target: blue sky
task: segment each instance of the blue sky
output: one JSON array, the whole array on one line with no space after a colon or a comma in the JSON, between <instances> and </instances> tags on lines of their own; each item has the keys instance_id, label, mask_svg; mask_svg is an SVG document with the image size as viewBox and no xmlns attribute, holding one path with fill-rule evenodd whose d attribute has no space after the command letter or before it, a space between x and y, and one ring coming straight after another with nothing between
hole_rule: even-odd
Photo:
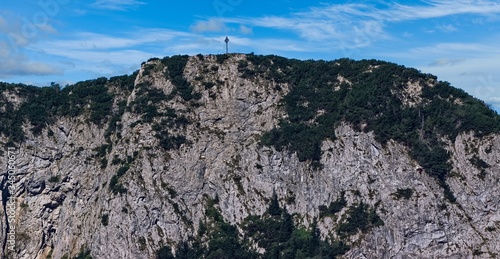
<instances>
[{"instance_id":1,"label":"blue sky","mask_svg":"<svg viewBox=\"0 0 500 259\"><path fill-rule=\"evenodd\" d=\"M500 2L491 0L361 1L220 0L198 1L95 0L89 1L61 0L17 1L4 1L0 10L0 81L32 84L41 86L56 82L63 85L103 76L107 77L131 73L140 67L141 62L153 57L171 56L176 54L223 53L225 35L230 37L230 52L269 54L301 59L321 59L330 60L346 57L354 59L380 59L416 68L426 73L431 73L481 99L500 111Z\"/></svg>"}]
</instances>

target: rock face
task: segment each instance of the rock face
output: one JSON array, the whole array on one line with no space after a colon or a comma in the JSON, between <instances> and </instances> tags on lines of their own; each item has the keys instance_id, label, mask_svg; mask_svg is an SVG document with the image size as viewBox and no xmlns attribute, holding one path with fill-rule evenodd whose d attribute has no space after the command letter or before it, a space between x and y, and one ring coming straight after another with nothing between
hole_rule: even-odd
<instances>
[{"instance_id":1,"label":"rock face","mask_svg":"<svg viewBox=\"0 0 500 259\"><path fill-rule=\"evenodd\" d=\"M158 60L151 60L142 65L130 94L122 95L110 85L110 91L116 92L113 110L117 110L119 101L126 100L126 108L120 115L116 130L108 135L107 126L89 123L86 115L59 117L37 136L28 131L29 123L24 124L26 140L16 145L14 192L8 197L15 202L15 221L9 224L15 227L16 244L13 252L4 245L2 253L11 258L72 258L84 248L89 250L93 258L155 258L157 250L166 245L175 245L195 234L206 211L206 197L218 197L221 214L227 222L239 226L248 215L262 215L267 209L269 199L275 192L281 205L294 215L295 224L308 227L316 217L321 238L338 238L337 228L346 217L349 205L364 203L373 208L384 223L366 232L348 236L344 241L351 245L343 258L499 258L500 247L500 134L477 137L471 132L464 133L447 142L446 149L450 152L453 171L446 180L457 201L452 203L444 196L442 186L413 160L406 146L393 140L384 144L377 142L372 132L360 132L347 122L335 127L336 138L324 140L321 145L321 168L316 168L310 161L300 162L296 153L261 145L259 140L264 133L278 126L279 120L288 116L279 103L292 86L264 77L244 77L241 73L241 62L246 61L246 55L232 55L221 61L215 56L191 56L183 69L183 77L200 96L188 102L177 94L155 104L158 112L175 111L177 119L184 118L190 123L174 122L168 129L169 136L185 136L185 140L167 150L163 147L156 125L163 125L159 116L148 121L136 110L138 101L146 89L156 89L168 96L175 88L175 78L164 75L169 68ZM335 217L319 217L320 207L338 199L343 194L348 204ZM1 158L3 178L7 177L8 158L6 149ZM0 224L0 239L7 237L6 218L2 217ZM421 101L417 90L409 92L414 103ZM109 188L113 181L127 192ZM479 167L472 161L486 161L487 166ZM0 213L6 216L6 207L2 206ZM8 143L7 137L2 136L1 143Z\"/></svg>"}]
</instances>

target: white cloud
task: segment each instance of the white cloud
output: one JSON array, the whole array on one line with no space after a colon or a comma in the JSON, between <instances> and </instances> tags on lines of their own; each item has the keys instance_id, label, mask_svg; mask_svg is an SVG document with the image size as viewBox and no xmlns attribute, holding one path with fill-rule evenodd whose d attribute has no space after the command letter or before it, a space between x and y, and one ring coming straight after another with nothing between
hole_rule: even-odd
<instances>
[{"instance_id":1,"label":"white cloud","mask_svg":"<svg viewBox=\"0 0 500 259\"><path fill-rule=\"evenodd\" d=\"M0 31L4 32L6 30L7 24L4 18L0 15Z\"/></svg>"},{"instance_id":2,"label":"white cloud","mask_svg":"<svg viewBox=\"0 0 500 259\"><path fill-rule=\"evenodd\" d=\"M82 9L80 9L76 8L78 9L73 9L72 12L77 16L82 16L87 14L88 12L89 11Z\"/></svg>"},{"instance_id":3,"label":"white cloud","mask_svg":"<svg viewBox=\"0 0 500 259\"><path fill-rule=\"evenodd\" d=\"M35 37L29 39L18 32L21 30L19 25L10 18L9 23L0 15L0 31L4 35L0 35L0 78L11 78L17 76L37 75L40 76L62 74L62 70L52 65L45 62L33 61L30 56L26 53L26 47L37 39L47 33L56 33L55 29L49 25L37 26L39 32L36 33Z\"/></svg>"},{"instance_id":4,"label":"white cloud","mask_svg":"<svg viewBox=\"0 0 500 259\"><path fill-rule=\"evenodd\" d=\"M388 34L384 31L384 21L372 6L361 4L344 4L342 5L331 5L320 7L315 7L303 12L293 13L287 16L269 16L253 18L232 18L224 19L226 23L246 24L251 26L275 29L294 32L307 42L315 42L319 45L330 46L330 49L349 49L365 47L370 45L376 41L390 38Z\"/></svg>"},{"instance_id":5,"label":"white cloud","mask_svg":"<svg viewBox=\"0 0 500 259\"><path fill-rule=\"evenodd\" d=\"M140 62L145 61L149 56L150 58L152 54L148 52L136 50L101 50L103 51L95 50L85 50L51 49L46 49L45 52L51 55L57 55L74 61L73 63L77 62L98 63L105 61L109 61L115 64L128 64L126 65L134 64L139 67Z\"/></svg>"},{"instance_id":6,"label":"white cloud","mask_svg":"<svg viewBox=\"0 0 500 259\"><path fill-rule=\"evenodd\" d=\"M381 6L376 6L372 4L336 4L310 8L306 11L294 13L286 16L268 16L253 18L227 18L222 20L227 23L246 24L251 26L268 28L294 32L307 41L316 41L320 43L342 45L342 48L360 48L370 46L375 42L392 38L385 30L388 24L409 21L444 17L454 15L472 14L482 16L487 16L500 13L500 4L495 1L489 0L474 1L466 0L451 1L447 0L429 0L418 4L408 5L393 3L387 3ZM459 30L451 24L444 24L437 27L440 31L451 32Z\"/></svg>"},{"instance_id":7,"label":"white cloud","mask_svg":"<svg viewBox=\"0 0 500 259\"><path fill-rule=\"evenodd\" d=\"M240 25L240 32L243 34L252 34L252 32L253 32L251 27L248 27L244 25Z\"/></svg>"},{"instance_id":8,"label":"white cloud","mask_svg":"<svg viewBox=\"0 0 500 259\"><path fill-rule=\"evenodd\" d=\"M226 31L228 30L224 23L221 20L217 19L209 19L211 20L203 21L199 21L195 24L190 27L191 31L198 33L207 32L221 32Z\"/></svg>"},{"instance_id":9,"label":"white cloud","mask_svg":"<svg viewBox=\"0 0 500 259\"><path fill-rule=\"evenodd\" d=\"M19 55L11 55L7 56L3 55L2 60L0 63L0 78L9 78L15 76L21 76L32 75L43 76L61 74L64 72L61 69L57 68L50 64L39 62L34 62L29 60L26 56L18 54Z\"/></svg>"},{"instance_id":10,"label":"white cloud","mask_svg":"<svg viewBox=\"0 0 500 259\"><path fill-rule=\"evenodd\" d=\"M411 38L415 35L414 34L409 32L405 32L401 35L405 38Z\"/></svg>"},{"instance_id":11,"label":"white cloud","mask_svg":"<svg viewBox=\"0 0 500 259\"><path fill-rule=\"evenodd\" d=\"M162 44L162 42L167 42L179 37L191 37L191 34L187 33L163 29L148 29L136 28L136 30L120 36L115 36L95 33L85 32L75 34L70 36L71 39L50 41L39 44L40 49L52 48L50 49L86 50L104 50L136 47L145 44Z\"/></svg>"},{"instance_id":12,"label":"white cloud","mask_svg":"<svg viewBox=\"0 0 500 259\"><path fill-rule=\"evenodd\" d=\"M465 61L465 59L456 59L442 58L436 60L430 64L429 65L430 67L441 66L453 66L453 65L461 63Z\"/></svg>"},{"instance_id":13,"label":"white cloud","mask_svg":"<svg viewBox=\"0 0 500 259\"><path fill-rule=\"evenodd\" d=\"M42 52L53 61L64 67L67 73L73 73L76 71L82 71L88 74L97 76L113 76L119 74L129 73L134 70L139 68L140 63L152 57L170 55L179 53L165 53L164 46L180 46L194 41L196 35L192 34L164 29L153 29L135 28L134 31L129 32L118 35L108 35L85 32L64 36L68 39L41 41L34 46L29 48L30 51L35 51ZM207 48L205 44L199 44L199 49Z\"/></svg>"},{"instance_id":14,"label":"white cloud","mask_svg":"<svg viewBox=\"0 0 500 259\"><path fill-rule=\"evenodd\" d=\"M58 32L56 29L49 24L44 24L37 26L39 30L41 30L43 32L51 34L54 34Z\"/></svg>"},{"instance_id":15,"label":"white cloud","mask_svg":"<svg viewBox=\"0 0 500 259\"><path fill-rule=\"evenodd\" d=\"M470 58L456 62L451 65L435 66L423 66L418 68L426 73L431 73L438 76L439 80L449 81L453 86L461 88L476 97L483 100L487 100L493 96L500 96L500 78L497 73L498 61L500 58L500 54L485 55L477 55L477 58ZM451 59L447 61L454 62Z\"/></svg>"},{"instance_id":16,"label":"white cloud","mask_svg":"<svg viewBox=\"0 0 500 259\"><path fill-rule=\"evenodd\" d=\"M441 25L437 26L438 29L444 32L453 32L458 31L458 28L453 25L449 24L443 24L445 25Z\"/></svg>"},{"instance_id":17,"label":"white cloud","mask_svg":"<svg viewBox=\"0 0 500 259\"><path fill-rule=\"evenodd\" d=\"M50 20L47 22L36 22L31 19L30 21L25 17L21 16L17 16L7 12L7 16L0 16L0 41L6 42L10 48L10 50L18 51L22 51L23 49L31 44L35 43L39 40L48 36L52 34L56 34L59 32L50 24Z\"/></svg>"},{"instance_id":18,"label":"white cloud","mask_svg":"<svg viewBox=\"0 0 500 259\"><path fill-rule=\"evenodd\" d=\"M485 102L496 106L500 106L500 97L493 97L486 99Z\"/></svg>"},{"instance_id":19,"label":"white cloud","mask_svg":"<svg viewBox=\"0 0 500 259\"><path fill-rule=\"evenodd\" d=\"M94 33L77 33L73 39L67 40L59 40L45 43L41 45L42 50L47 47L51 47L57 49L89 50L98 49L120 48L125 47L131 47L137 44L138 39L117 37Z\"/></svg>"},{"instance_id":20,"label":"white cloud","mask_svg":"<svg viewBox=\"0 0 500 259\"><path fill-rule=\"evenodd\" d=\"M140 1L134 0L96 0L92 5L92 7L99 9L114 10L120 11L124 11L135 8L141 5L144 5L145 3Z\"/></svg>"},{"instance_id":21,"label":"white cloud","mask_svg":"<svg viewBox=\"0 0 500 259\"><path fill-rule=\"evenodd\" d=\"M352 17L337 17L337 19L321 18L316 18L315 15L300 15L300 16L288 17L281 17L271 16L252 19L225 19L228 23L249 24L255 27L261 27L289 31L296 33L306 42L316 42L318 47L324 45L335 46L340 49L345 48L361 47L370 45L373 41L390 38L383 30L383 24L377 21L367 20L361 20L354 22Z\"/></svg>"},{"instance_id":22,"label":"white cloud","mask_svg":"<svg viewBox=\"0 0 500 259\"><path fill-rule=\"evenodd\" d=\"M406 56L409 59L436 60L428 66L440 66L455 65L464 61L465 59L470 60L477 60L481 58L490 59L491 57L500 55L500 50L495 43L463 43L458 42L454 43L438 43L434 45L425 47L420 47L408 50L406 53L399 53L400 57ZM498 68L498 58L495 64L490 64ZM434 59L437 57L445 57L437 60ZM399 55L396 52L395 55Z\"/></svg>"},{"instance_id":23,"label":"white cloud","mask_svg":"<svg viewBox=\"0 0 500 259\"><path fill-rule=\"evenodd\" d=\"M381 14L385 14L386 19L392 21L414 20L436 18L454 15L469 14L481 15L498 14L500 13L500 5L497 1L485 0L474 1L466 0L458 0L454 1L446 0L432 0L426 2L428 5L408 5L396 4L389 10L380 12Z\"/></svg>"}]
</instances>

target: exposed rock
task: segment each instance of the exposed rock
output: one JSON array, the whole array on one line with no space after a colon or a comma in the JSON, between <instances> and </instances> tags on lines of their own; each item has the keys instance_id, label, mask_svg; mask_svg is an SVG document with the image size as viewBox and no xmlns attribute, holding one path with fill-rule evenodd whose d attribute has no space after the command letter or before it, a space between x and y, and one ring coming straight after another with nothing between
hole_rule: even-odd
<instances>
[{"instance_id":1,"label":"exposed rock","mask_svg":"<svg viewBox=\"0 0 500 259\"><path fill-rule=\"evenodd\" d=\"M37 180L31 179L27 184L27 190L29 194L33 195L37 195L43 192L45 188L45 181L43 180Z\"/></svg>"}]
</instances>

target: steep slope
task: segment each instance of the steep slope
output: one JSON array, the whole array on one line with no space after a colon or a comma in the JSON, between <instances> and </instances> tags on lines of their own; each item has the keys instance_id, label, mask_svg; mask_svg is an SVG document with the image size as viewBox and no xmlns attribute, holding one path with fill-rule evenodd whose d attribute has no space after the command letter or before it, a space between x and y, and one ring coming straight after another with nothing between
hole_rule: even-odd
<instances>
[{"instance_id":1,"label":"steep slope","mask_svg":"<svg viewBox=\"0 0 500 259\"><path fill-rule=\"evenodd\" d=\"M372 60L298 61L274 56L233 55L177 56L149 60L133 75L87 81L60 89L57 85L47 88L2 84L0 140L5 149L2 155L2 168L15 160L15 170L3 169L2 199L15 201L15 221L7 222L8 206L1 206L0 236L7 241L7 232L15 228L15 252L4 244L3 253L12 258L70 258L88 253L94 258L171 258L192 258L204 255L208 258L275 258L279 255L291 258L342 256L346 258L470 257L495 258L500 254L500 201L496 198L500 192L500 117L480 101L430 75L390 63ZM8 147L16 154L9 159ZM8 190L10 173L13 185Z\"/></svg>"}]
</instances>

